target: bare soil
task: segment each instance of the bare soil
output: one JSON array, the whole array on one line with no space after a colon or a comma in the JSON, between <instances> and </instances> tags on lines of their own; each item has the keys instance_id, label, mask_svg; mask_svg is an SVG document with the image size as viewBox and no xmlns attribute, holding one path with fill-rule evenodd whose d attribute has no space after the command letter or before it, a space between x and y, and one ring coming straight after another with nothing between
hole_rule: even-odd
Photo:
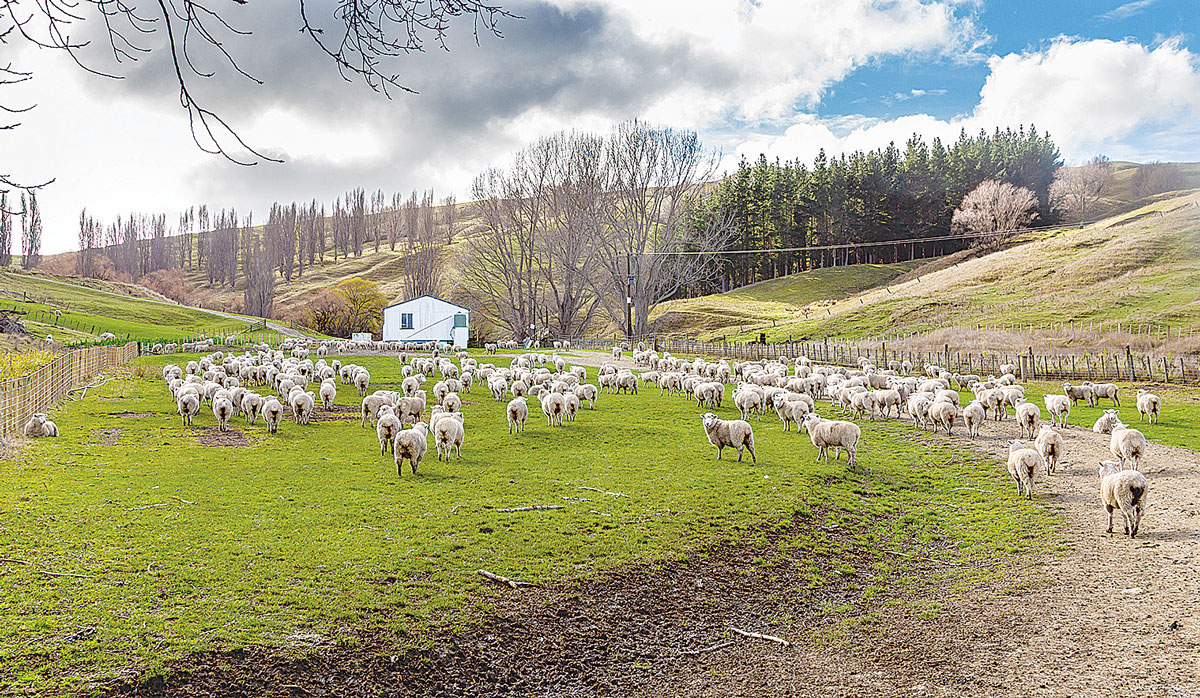
<instances>
[{"instance_id":1,"label":"bare soil","mask_svg":"<svg viewBox=\"0 0 1200 698\"><path fill-rule=\"evenodd\" d=\"M357 419L361 419L361 408L353 405L339 405L335 404L330 410L319 406L309 420L315 423L333 421L344 421Z\"/></svg>"},{"instance_id":2,"label":"bare soil","mask_svg":"<svg viewBox=\"0 0 1200 698\"><path fill-rule=\"evenodd\" d=\"M108 416L117 417L140 418L154 417L159 416L154 413L144 412L138 412L122 411L120 412L113 412L107 413Z\"/></svg>"},{"instance_id":3,"label":"bare soil","mask_svg":"<svg viewBox=\"0 0 1200 698\"><path fill-rule=\"evenodd\" d=\"M122 428L106 428L104 429L96 429L92 431L92 436L100 446L112 446L116 445L123 434L125 430Z\"/></svg>"},{"instance_id":4,"label":"bare soil","mask_svg":"<svg viewBox=\"0 0 1200 698\"><path fill-rule=\"evenodd\" d=\"M241 431L232 426L228 426L226 431L222 432L217 426L206 425L193 427L193 432L196 436L200 445L205 446L234 447L249 447L251 443L246 438Z\"/></svg>"}]
</instances>

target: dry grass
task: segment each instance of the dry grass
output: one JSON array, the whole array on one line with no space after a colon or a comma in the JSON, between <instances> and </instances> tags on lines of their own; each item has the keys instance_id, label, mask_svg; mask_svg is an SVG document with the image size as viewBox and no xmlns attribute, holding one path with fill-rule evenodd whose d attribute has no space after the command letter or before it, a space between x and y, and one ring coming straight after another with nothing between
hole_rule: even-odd
<instances>
[{"instance_id":1,"label":"dry grass","mask_svg":"<svg viewBox=\"0 0 1200 698\"><path fill-rule=\"evenodd\" d=\"M1126 347L1137 353L1156 353L1172 355L1200 353L1200 335L1168 338L1111 331L1059 329L1051 330L1011 331L981 330L966 328L945 328L928 333L886 341L888 348L901 351L924 352L940 351L947 345L956 351L973 352L1023 352L1032 348L1035 353L1086 353L1098 350L1123 353ZM862 346L878 347L880 340L862 342Z\"/></svg>"}]
</instances>

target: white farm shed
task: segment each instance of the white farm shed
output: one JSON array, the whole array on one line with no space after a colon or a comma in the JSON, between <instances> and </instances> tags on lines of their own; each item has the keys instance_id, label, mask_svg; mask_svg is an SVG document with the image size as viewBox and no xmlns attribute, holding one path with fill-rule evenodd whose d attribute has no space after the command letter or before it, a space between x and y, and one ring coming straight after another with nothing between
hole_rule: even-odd
<instances>
[{"instance_id":1,"label":"white farm shed","mask_svg":"<svg viewBox=\"0 0 1200 698\"><path fill-rule=\"evenodd\" d=\"M382 337L384 341L402 341L417 342L440 341L449 343L456 347L467 347L470 309L430 295L424 295L385 307L383 311Z\"/></svg>"}]
</instances>

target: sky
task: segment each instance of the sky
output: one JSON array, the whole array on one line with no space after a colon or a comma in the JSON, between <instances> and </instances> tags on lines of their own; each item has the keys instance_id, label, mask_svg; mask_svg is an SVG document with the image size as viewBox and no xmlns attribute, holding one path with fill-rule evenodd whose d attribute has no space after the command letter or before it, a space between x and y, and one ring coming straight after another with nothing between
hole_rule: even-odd
<instances>
[{"instance_id":1,"label":"sky","mask_svg":"<svg viewBox=\"0 0 1200 698\"><path fill-rule=\"evenodd\" d=\"M387 65L413 92L384 97L358 81L346 81L307 35L301 33L297 0L242 4L223 4L223 18L245 35L217 29L222 45L255 80L246 79L213 51L195 50L193 61L212 77L189 80L198 102L227 121L250 146L285 162L240 166L203 152L193 142L162 31L134 38L151 52L117 64L97 17L87 16L72 29L85 65L122 77L115 80L82 71L63 52L38 48L18 37L0 45L0 64L34 73L31 81L0 87L0 107L34 109L0 119L21 122L16 129L0 130L0 172L26 184L54 180L38 194L45 223L44 254L74 249L81 208L105 222L132 211L167 214L169 223L193 203L265 215L273 201L332 200L354 187L406 192L430 188L468 200L473 177L540 136L571 128L602 132L629 118L698 132L730 170L742 156L810 160L822 149L833 153L903 144L913 133L953 141L960 132L1031 124L1051 134L1069 165L1102 153L1117 161L1200 161L1200 8L1195 0L1074 1L960 0L516 0L503 5L516 16L500 20L501 36L473 35L469 21L451 26L446 47L396 58ZM308 0L309 15L331 29L334 0ZM158 3L132 2L149 13Z\"/></svg>"}]
</instances>

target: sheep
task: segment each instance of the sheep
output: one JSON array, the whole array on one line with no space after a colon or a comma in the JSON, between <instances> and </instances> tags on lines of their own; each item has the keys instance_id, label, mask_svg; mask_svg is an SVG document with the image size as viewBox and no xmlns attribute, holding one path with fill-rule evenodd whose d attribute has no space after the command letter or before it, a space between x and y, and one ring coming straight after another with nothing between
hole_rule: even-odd
<instances>
[{"instance_id":1,"label":"sheep","mask_svg":"<svg viewBox=\"0 0 1200 698\"><path fill-rule=\"evenodd\" d=\"M958 407L951 402L944 400L935 400L929 407L929 418L934 428L934 432L937 432L939 426L945 428L947 435L951 435L953 427L958 416Z\"/></svg>"},{"instance_id":2,"label":"sheep","mask_svg":"<svg viewBox=\"0 0 1200 698\"><path fill-rule=\"evenodd\" d=\"M284 409L282 403L272 395L264 403L262 407L262 415L266 424L269 433L276 433L284 415Z\"/></svg>"},{"instance_id":3,"label":"sheep","mask_svg":"<svg viewBox=\"0 0 1200 698\"><path fill-rule=\"evenodd\" d=\"M437 421L433 429L435 445L438 459L441 461L443 454L448 461L452 447L460 461L461 459L461 446L465 437L465 431L464 424L455 418L444 418Z\"/></svg>"},{"instance_id":4,"label":"sheep","mask_svg":"<svg viewBox=\"0 0 1200 698\"><path fill-rule=\"evenodd\" d=\"M337 393L335 382L331 379L323 380L319 390L319 394L322 404L324 410L332 410Z\"/></svg>"},{"instance_id":5,"label":"sheep","mask_svg":"<svg viewBox=\"0 0 1200 698\"><path fill-rule=\"evenodd\" d=\"M1089 406L1095 406L1095 394L1090 385L1073 386L1068 383L1063 383L1064 394L1070 399L1073 406L1082 400L1087 402Z\"/></svg>"},{"instance_id":6,"label":"sheep","mask_svg":"<svg viewBox=\"0 0 1200 698\"><path fill-rule=\"evenodd\" d=\"M630 373L618 373L613 384L614 393L622 391L636 395L638 391L638 384L637 377Z\"/></svg>"},{"instance_id":7,"label":"sheep","mask_svg":"<svg viewBox=\"0 0 1200 698\"><path fill-rule=\"evenodd\" d=\"M1148 482L1144 475L1135 470L1129 471L1123 470L1120 463L1111 461L1099 461L1099 473L1101 499L1109 518L1106 532L1111 534L1113 530L1113 512L1117 507L1121 510L1125 524L1125 533L1132 538L1136 537L1146 504L1146 495L1148 491Z\"/></svg>"},{"instance_id":8,"label":"sheep","mask_svg":"<svg viewBox=\"0 0 1200 698\"><path fill-rule=\"evenodd\" d=\"M1053 425L1065 428L1067 419L1069 416L1071 407L1070 400L1065 395L1053 394L1046 394L1044 397L1044 403L1049 414Z\"/></svg>"},{"instance_id":9,"label":"sheep","mask_svg":"<svg viewBox=\"0 0 1200 698\"><path fill-rule=\"evenodd\" d=\"M853 469L856 465L856 453L858 444L861 438L861 429L854 423L845 421L827 420L820 417L815 413L810 413L804 417L802 425L809 434L814 447L819 449L817 459L828 461L828 447L834 447L838 449L835 458L840 458L840 450L844 448L848 455L848 465Z\"/></svg>"},{"instance_id":10,"label":"sheep","mask_svg":"<svg viewBox=\"0 0 1200 698\"><path fill-rule=\"evenodd\" d=\"M503 376L497 375L489 377L487 385L489 390L496 401L500 401L509 390L507 382Z\"/></svg>"},{"instance_id":11,"label":"sheep","mask_svg":"<svg viewBox=\"0 0 1200 698\"><path fill-rule=\"evenodd\" d=\"M255 393L251 392L247 392L242 396L241 405L241 412L245 417L248 425L253 425L261 411L263 403L263 399Z\"/></svg>"},{"instance_id":12,"label":"sheep","mask_svg":"<svg viewBox=\"0 0 1200 698\"><path fill-rule=\"evenodd\" d=\"M1051 425L1042 423L1038 435L1035 441L1035 447L1045 462L1047 473L1052 474L1055 470L1062 456L1065 446L1064 442L1061 436Z\"/></svg>"},{"instance_id":13,"label":"sheep","mask_svg":"<svg viewBox=\"0 0 1200 698\"><path fill-rule=\"evenodd\" d=\"M374 424L381 408L386 405L390 405L390 401L386 395L374 394L363 398L360 408L361 416L361 426L366 429L368 421Z\"/></svg>"},{"instance_id":14,"label":"sheep","mask_svg":"<svg viewBox=\"0 0 1200 698\"><path fill-rule=\"evenodd\" d=\"M26 437L35 438L44 436L44 426L47 420L45 413L34 413L24 427L24 434Z\"/></svg>"},{"instance_id":15,"label":"sheep","mask_svg":"<svg viewBox=\"0 0 1200 698\"><path fill-rule=\"evenodd\" d=\"M1114 457L1119 459L1121 467L1124 468L1127 462L1132 462L1132 470L1139 470L1140 459L1145 455L1147 441L1142 433L1136 429L1128 428L1122 422L1114 426L1110 441L1110 451Z\"/></svg>"},{"instance_id":16,"label":"sheep","mask_svg":"<svg viewBox=\"0 0 1200 698\"><path fill-rule=\"evenodd\" d=\"M564 411L565 413L565 402L562 395L555 393L546 393L541 399L541 405L543 413L547 416L548 426L554 426L555 424L562 426Z\"/></svg>"},{"instance_id":17,"label":"sheep","mask_svg":"<svg viewBox=\"0 0 1200 698\"><path fill-rule=\"evenodd\" d=\"M702 424L709 442L718 448L718 460L721 459L723 448L727 446L735 448L738 452L738 462L742 461L744 450L749 450L752 458L752 463L756 463L756 457L753 432L751 425L743 420L721 420L714 413L708 412L703 414L701 418Z\"/></svg>"},{"instance_id":18,"label":"sheep","mask_svg":"<svg viewBox=\"0 0 1200 698\"><path fill-rule=\"evenodd\" d=\"M1161 405L1161 401L1158 396L1144 389L1138 389L1136 405L1139 413L1139 421L1149 418L1151 424L1157 424L1159 421L1159 416Z\"/></svg>"},{"instance_id":19,"label":"sheep","mask_svg":"<svg viewBox=\"0 0 1200 698\"><path fill-rule=\"evenodd\" d=\"M785 431L790 431L790 424L797 424L797 433L799 433L799 424L805 415L811 411L811 405L802 401L793 401L788 399L788 395L781 393L777 393L773 400L773 405L778 416L783 423L783 427Z\"/></svg>"},{"instance_id":20,"label":"sheep","mask_svg":"<svg viewBox=\"0 0 1200 698\"><path fill-rule=\"evenodd\" d=\"M381 455L385 455L392 447L396 436L402 429L402 424L400 419L390 406L384 406L380 409L376 426L377 436L381 450Z\"/></svg>"},{"instance_id":21,"label":"sheep","mask_svg":"<svg viewBox=\"0 0 1200 698\"><path fill-rule=\"evenodd\" d=\"M524 428L524 424L528 414L528 409L526 399L521 396L510 401L507 406L506 411L508 419L510 435L515 432L520 433Z\"/></svg>"},{"instance_id":22,"label":"sheep","mask_svg":"<svg viewBox=\"0 0 1200 698\"><path fill-rule=\"evenodd\" d=\"M982 424L986 419L986 413L981 403L977 400L972 400L962 411L962 418L970 438L977 438Z\"/></svg>"},{"instance_id":23,"label":"sheep","mask_svg":"<svg viewBox=\"0 0 1200 698\"><path fill-rule=\"evenodd\" d=\"M1016 405L1016 417L1022 438L1034 439L1040 419L1040 410L1035 403L1026 402L1022 397Z\"/></svg>"},{"instance_id":24,"label":"sheep","mask_svg":"<svg viewBox=\"0 0 1200 698\"><path fill-rule=\"evenodd\" d=\"M1021 440L1014 440L1010 442L1007 466L1010 475L1016 483L1018 496L1024 494L1032 500L1032 490L1037 468L1042 465L1042 458L1036 449L1027 448Z\"/></svg>"},{"instance_id":25,"label":"sheep","mask_svg":"<svg viewBox=\"0 0 1200 698\"><path fill-rule=\"evenodd\" d=\"M448 412L461 412L461 399L456 392L450 392L442 399L442 407Z\"/></svg>"},{"instance_id":26,"label":"sheep","mask_svg":"<svg viewBox=\"0 0 1200 698\"><path fill-rule=\"evenodd\" d=\"M568 392L563 395L566 421L570 422L574 422L577 414L579 412L581 404L580 398L572 392Z\"/></svg>"},{"instance_id":27,"label":"sheep","mask_svg":"<svg viewBox=\"0 0 1200 698\"><path fill-rule=\"evenodd\" d=\"M914 423L916 425L923 429L927 428L929 416L928 413L931 402L925 395L917 393L911 396L908 401L907 406L908 412Z\"/></svg>"},{"instance_id":28,"label":"sheep","mask_svg":"<svg viewBox=\"0 0 1200 698\"><path fill-rule=\"evenodd\" d=\"M193 418L199 413L200 405L200 401L197 393L193 392L185 392L177 398L177 410L181 417L184 424L190 427L193 422Z\"/></svg>"},{"instance_id":29,"label":"sheep","mask_svg":"<svg viewBox=\"0 0 1200 698\"><path fill-rule=\"evenodd\" d=\"M591 384L582 384L575 387L574 392L577 397L581 400L587 400L589 404L589 409L594 409L596 400L598 396L598 390L596 386Z\"/></svg>"},{"instance_id":30,"label":"sheep","mask_svg":"<svg viewBox=\"0 0 1200 698\"><path fill-rule=\"evenodd\" d=\"M315 410L315 396L310 392L305 392L297 388L289 397L289 405L292 409L294 418L297 424L308 424Z\"/></svg>"},{"instance_id":31,"label":"sheep","mask_svg":"<svg viewBox=\"0 0 1200 698\"><path fill-rule=\"evenodd\" d=\"M362 396L366 393L370 383L370 375L368 371L364 369L360 369L353 374L353 383L359 395Z\"/></svg>"},{"instance_id":32,"label":"sheep","mask_svg":"<svg viewBox=\"0 0 1200 698\"><path fill-rule=\"evenodd\" d=\"M1097 419L1093 427L1094 432L1100 434L1111 434L1113 429L1116 425L1121 424L1117 410L1109 409L1104 411L1101 417Z\"/></svg>"},{"instance_id":33,"label":"sheep","mask_svg":"<svg viewBox=\"0 0 1200 698\"><path fill-rule=\"evenodd\" d=\"M1116 384L1108 383L1092 384L1086 382L1082 385L1088 385L1093 391L1093 407L1100 398L1109 398L1112 402L1113 407L1120 407L1119 388Z\"/></svg>"},{"instance_id":34,"label":"sheep","mask_svg":"<svg viewBox=\"0 0 1200 698\"><path fill-rule=\"evenodd\" d=\"M409 429L401 430L395 437L393 444L393 451L398 477L402 475L402 466L405 459L409 460L412 472L415 476L418 467L427 449L428 426L423 422L417 422Z\"/></svg>"},{"instance_id":35,"label":"sheep","mask_svg":"<svg viewBox=\"0 0 1200 698\"><path fill-rule=\"evenodd\" d=\"M734 404L739 409L740 415L742 420L746 420L752 412L757 412L761 420L762 408L762 394L755 389L746 387L748 388L740 388L734 392Z\"/></svg>"},{"instance_id":36,"label":"sheep","mask_svg":"<svg viewBox=\"0 0 1200 698\"><path fill-rule=\"evenodd\" d=\"M399 399L396 405L396 410L398 415L403 422L411 421L416 422L422 421L426 405L426 398L425 391L419 390L416 394L410 397L403 397Z\"/></svg>"},{"instance_id":37,"label":"sheep","mask_svg":"<svg viewBox=\"0 0 1200 698\"><path fill-rule=\"evenodd\" d=\"M228 429L228 420L233 414L233 405L231 399L223 396L215 398L212 403L212 411L217 422L219 430L223 432Z\"/></svg>"},{"instance_id":38,"label":"sheep","mask_svg":"<svg viewBox=\"0 0 1200 698\"><path fill-rule=\"evenodd\" d=\"M882 416L887 418L889 409L894 406L896 411L896 418L899 419L900 413L901 396L898 390L892 389L881 389L871 393L874 402L874 406L879 409ZM956 401L958 393L954 393Z\"/></svg>"}]
</instances>

